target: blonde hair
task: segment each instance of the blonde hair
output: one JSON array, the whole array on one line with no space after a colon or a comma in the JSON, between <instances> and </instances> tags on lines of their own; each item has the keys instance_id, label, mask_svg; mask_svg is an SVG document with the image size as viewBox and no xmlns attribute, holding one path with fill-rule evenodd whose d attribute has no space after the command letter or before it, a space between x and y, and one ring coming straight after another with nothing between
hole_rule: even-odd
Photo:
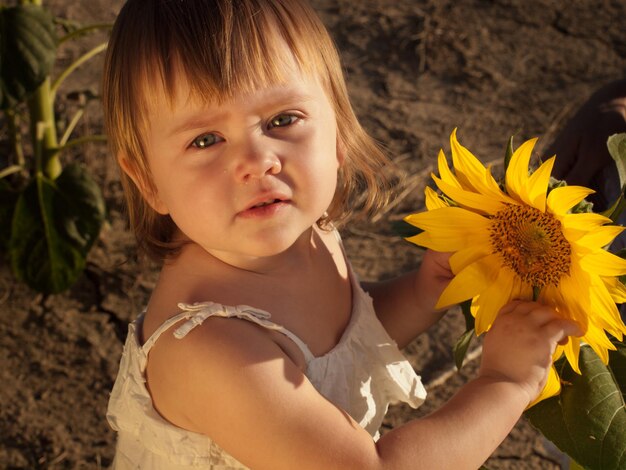
<instances>
[{"instance_id":1,"label":"blonde hair","mask_svg":"<svg viewBox=\"0 0 626 470\"><path fill-rule=\"evenodd\" d=\"M280 57L286 44L303 72L319 79L335 111L339 144L344 154L345 160L339 171L337 190L325 216L318 223L321 227L338 223L355 214L373 214L385 205L388 198L388 185L382 169L390 163L377 144L361 127L350 104L338 54L330 36L314 10L303 0L130 0L122 7L112 31L105 61L103 80L103 103L105 124L113 154L124 161L140 187L123 172L121 176L128 206L129 220L141 250L154 259L163 259L176 253L182 244L173 238L177 229L172 219L153 210L141 192L155 192L142 137L146 128L150 86L160 87L171 100L174 96L175 80L174 67L181 69L194 95L209 102L221 102L241 93L245 93L280 79Z\"/></svg>"}]
</instances>

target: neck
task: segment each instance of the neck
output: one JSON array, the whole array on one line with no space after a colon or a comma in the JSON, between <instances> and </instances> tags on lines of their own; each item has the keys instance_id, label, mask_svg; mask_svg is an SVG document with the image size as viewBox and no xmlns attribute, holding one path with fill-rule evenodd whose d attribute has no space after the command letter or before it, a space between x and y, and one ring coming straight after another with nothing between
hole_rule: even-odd
<instances>
[{"instance_id":1,"label":"neck","mask_svg":"<svg viewBox=\"0 0 626 470\"><path fill-rule=\"evenodd\" d=\"M292 275L294 269L301 270L311 263L319 244L319 235L314 227L303 233L287 250L271 256L263 257L258 257L243 255L238 253L206 250L196 243L189 243L182 248L178 257L172 261L172 265L184 266L185 272L202 276L207 270L212 270L216 268L229 270L233 269L246 271L252 274L267 275Z\"/></svg>"},{"instance_id":2,"label":"neck","mask_svg":"<svg viewBox=\"0 0 626 470\"><path fill-rule=\"evenodd\" d=\"M328 273L334 270L347 279L347 270L342 253L331 237L315 228L304 232L290 248L276 255L262 258L250 258L236 259L216 256L196 244L190 243L184 247L178 257L164 265L149 305L158 305L165 311L173 311L179 301L189 303L210 300L227 305L252 305L268 310L273 310L278 307L271 302L287 293L292 296L321 279L326 279Z\"/></svg>"}]
</instances>

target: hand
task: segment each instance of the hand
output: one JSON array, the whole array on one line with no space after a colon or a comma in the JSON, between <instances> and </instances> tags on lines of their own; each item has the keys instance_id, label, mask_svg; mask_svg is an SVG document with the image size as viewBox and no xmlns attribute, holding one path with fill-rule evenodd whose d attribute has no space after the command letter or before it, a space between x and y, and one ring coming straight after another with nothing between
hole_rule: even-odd
<instances>
[{"instance_id":1,"label":"hand","mask_svg":"<svg viewBox=\"0 0 626 470\"><path fill-rule=\"evenodd\" d=\"M443 291L454 277L454 275L450 267L449 260L452 253L443 252L439 252L427 249L424 255L416 282L416 297L422 306L422 311L435 311L434 307ZM440 312L445 311L448 307L436 311Z\"/></svg>"},{"instance_id":2,"label":"hand","mask_svg":"<svg viewBox=\"0 0 626 470\"><path fill-rule=\"evenodd\" d=\"M529 403L540 393L546 382L554 351L559 343L564 344L569 336L579 336L583 333L574 322L560 318L552 308L534 302L524 301L513 301L502 308L496 320L484 339L483 354L479 375L502 379L519 385L528 395Z\"/></svg>"}]
</instances>

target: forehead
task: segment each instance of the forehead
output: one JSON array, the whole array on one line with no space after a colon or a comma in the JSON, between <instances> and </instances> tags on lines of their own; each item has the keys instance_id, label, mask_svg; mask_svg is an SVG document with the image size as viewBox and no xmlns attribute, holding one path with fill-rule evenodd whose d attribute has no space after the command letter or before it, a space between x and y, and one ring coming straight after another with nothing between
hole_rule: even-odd
<instances>
[{"instance_id":1,"label":"forehead","mask_svg":"<svg viewBox=\"0 0 626 470\"><path fill-rule=\"evenodd\" d=\"M319 96L319 90L327 98L328 87L313 59L302 64L283 40L273 44L274 52L271 56L259 57L255 63L248 63L248 67L233 70L233 76L226 80L221 80L209 71L193 68L188 61L172 58L167 74L149 74L150 67L146 67L137 98L141 103L142 127L147 131L149 124L150 116L173 112L186 107L223 107L234 101L265 98L268 102L272 100L277 101L300 100Z\"/></svg>"},{"instance_id":2,"label":"forehead","mask_svg":"<svg viewBox=\"0 0 626 470\"><path fill-rule=\"evenodd\" d=\"M197 75L191 75L177 60L174 64L168 81L160 80L156 77L146 77L141 92L144 110L143 114L149 121L151 116L165 116L199 108L225 108L236 102L274 104L292 102L299 102L323 99L328 101L327 89L316 74L303 69L285 45L283 51L274 62L271 69L263 71L255 70L246 71L236 82L220 88L210 81L199 79Z\"/></svg>"}]
</instances>

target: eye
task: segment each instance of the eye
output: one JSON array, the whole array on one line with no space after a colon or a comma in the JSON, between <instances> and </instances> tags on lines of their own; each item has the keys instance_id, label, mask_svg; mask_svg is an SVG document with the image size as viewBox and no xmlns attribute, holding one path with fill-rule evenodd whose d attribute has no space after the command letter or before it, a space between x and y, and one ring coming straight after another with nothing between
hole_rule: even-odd
<instances>
[{"instance_id":1,"label":"eye","mask_svg":"<svg viewBox=\"0 0 626 470\"><path fill-rule=\"evenodd\" d=\"M213 133L207 133L198 136L192 141L191 146L200 149L204 149L209 147L219 142L225 140L217 135Z\"/></svg>"},{"instance_id":2,"label":"eye","mask_svg":"<svg viewBox=\"0 0 626 470\"><path fill-rule=\"evenodd\" d=\"M281 127L285 127L290 125L296 122L299 118L298 116L291 114L280 114L272 118L268 126L270 128Z\"/></svg>"}]
</instances>

